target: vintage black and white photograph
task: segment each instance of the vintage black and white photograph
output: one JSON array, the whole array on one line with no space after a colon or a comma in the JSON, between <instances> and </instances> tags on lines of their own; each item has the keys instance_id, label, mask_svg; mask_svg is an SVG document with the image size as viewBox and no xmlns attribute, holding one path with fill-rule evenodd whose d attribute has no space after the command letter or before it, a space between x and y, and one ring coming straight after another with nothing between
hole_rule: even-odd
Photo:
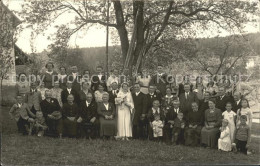
<instances>
[{"instance_id":1,"label":"vintage black and white photograph","mask_svg":"<svg viewBox=\"0 0 260 166\"><path fill-rule=\"evenodd\" d=\"M0 0L0 129L0 153L1 165L144 165L260 165L260 8L260 0Z\"/></svg>"}]
</instances>

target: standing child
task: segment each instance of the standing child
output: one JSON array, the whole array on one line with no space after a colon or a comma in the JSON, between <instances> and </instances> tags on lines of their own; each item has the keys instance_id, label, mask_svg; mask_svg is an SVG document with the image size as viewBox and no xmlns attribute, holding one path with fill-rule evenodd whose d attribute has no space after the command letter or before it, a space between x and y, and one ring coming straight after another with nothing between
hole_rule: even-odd
<instances>
[{"instance_id":1,"label":"standing child","mask_svg":"<svg viewBox=\"0 0 260 166\"><path fill-rule=\"evenodd\" d=\"M235 129L236 113L230 109L232 109L232 104L229 102L227 102L226 105L226 112L225 110L222 114L223 118L224 119L228 120L228 125L230 132L231 141L234 142L234 133Z\"/></svg>"},{"instance_id":2,"label":"standing child","mask_svg":"<svg viewBox=\"0 0 260 166\"><path fill-rule=\"evenodd\" d=\"M32 82L30 86L30 92L27 93L25 97L25 101L28 105L31 111L35 116L36 112L40 110L40 102L42 101L42 97L40 92L37 90L36 86L36 82Z\"/></svg>"},{"instance_id":3,"label":"standing child","mask_svg":"<svg viewBox=\"0 0 260 166\"><path fill-rule=\"evenodd\" d=\"M172 142L175 146L178 142L179 144L180 139L179 139L182 133L184 133L185 123L185 121L183 119L183 114L182 112L178 112L177 116L174 121L174 124L172 132Z\"/></svg>"},{"instance_id":4,"label":"standing child","mask_svg":"<svg viewBox=\"0 0 260 166\"><path fill-rule=\"evenodd\" d=\"M240 120L242 115L245 115L247 118L246 124L248 125L251 130L252 122L252 115L251 111L249 107L249 103L247 99L243 99L242 98L241 103L242 108L238 110L237 115L237 124L238 126L241 122L241 120Z\"/></svg>"},{"instance_id":5,"label":"standing child","mask_svg":"<svg viewBox=\"0 0 260 166\"><path fill-rule=\"evenodd\" d=\"M21 95L17 95L16 99L17 101L11 108L9 112L11 119L15 119L18 128L18 132L24 134L22 135L27 135L28 133L27 129L29 129L30 125L30 123L34 122L34 119L30 118L29 117L29 113L32 117L36 117L35 116L30 110L27 104L23 102L23 97Z\"/></svg>"},{"instance_id":6,"label":"standing child","mask_svg":"<svg viewBox=\"0 0 260 166\"><path fill-rule=\"evenodd\" d=\"M237 150L245 154L247 154L247 151L248 145L250 141L250 128L247 124L247 116L245 115L241 115L240 118L240 123L237 125L235 133L236 142L236 146Z\"/></svg>"},{"instance_id":7,"label":"standing child","mask_svg":"<svg viewBox=\"0 0 260 166\"><path fill-rule=\"evenodd\" d=\"M162 140L163 132L163 125L164 127L163 122L164 121L160 120L160 114L159 116L158 114L153 117L155 118L153 122L152 121L153 132L153 136L155 140L160 141Z\"/></svg>"},{"instance_id":8,"label":"standing child","mask_svg":"<svg viewBox=\"0 0 260 166\"><path fill-rule=\"evenodd\" d=\"M219 139L218 140L218 149L224 151L231 151L231 144L230 131L228 126L229 122L227 119L223 119L222 122L222 127L220 127L221 134Z\"/></svg>"}]
</instances>

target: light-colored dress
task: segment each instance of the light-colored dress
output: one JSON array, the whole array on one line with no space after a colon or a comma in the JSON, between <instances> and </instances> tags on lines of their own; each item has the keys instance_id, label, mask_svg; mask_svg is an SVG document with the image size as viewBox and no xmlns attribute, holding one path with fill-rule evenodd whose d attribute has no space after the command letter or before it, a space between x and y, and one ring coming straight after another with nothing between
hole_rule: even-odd
<instances>
[{"instance_id":1,"label":"light-colored dress","mask_svg":"<svg viewBox=\"0 0 260 166\"><path fill-rule=\"evenodd\" d=\"M98 104L99 103L103 102L102 97L104 93L106 93L104 90L101 94L101 92L97 90L97 92L96 90L94 94L95 98L95 100Z\"/></svg>"},{"instance_id":2,"label":"light-colored dress","mask_svg":"<svg viewBox=\"0 0 260 166\"><path fill-rule=\"evenodd\" d=\"M163 135L163 122L160 120L156 121L155 119L152 123L153 129L153 135L155 138L158 137L162 137Z\"/></svg>"},{"instance_id":3,"label":"light-colored dress","mask_svg":"<svg viewBox=\"0 0 260 166\"><path fill-rule=\"evenodd\" d=\"M222 115L224 118L224 119L228 120L228 125L230 132L231 141L235 140L234 139L235 125L235 119L236 113L233 111L227 112L229 111L224 111L222 114Z\"/></svg>"},{"instance_id":4,"label":"light-colored dress","mask_svg":"<svg viewBox=\"0 0 260 166\"><path fill-rule=\"evenodd\" d=\"M225 151L231 151L231 144L230 131L228 125L221 133L220 138L218 140L218 149Z\"/></svg>"},{"instance_id":5,"label":"light-colored dress","mask_svg":"<svg viewBox=\"0 0 260 166\"><path fill-rule=\"evenodd\" d=\"M61 94L62 90L61 88L54 88L50 91L52 92L52 97L57 99L59 103L60 106L62 107L63 106L61 98Z\"/></svg>"},{"instance_id":6,"label":"light-colored dress","mask_svg":"<svg viewBox=\"0 0 260 166\"><path fill-rule=\"evenodd\" d=\"M237 125L241 124L240 123L240 116L242 115L246 115L247 116L247 120L246 123L249 127L251 130L252 122L252 113L250 109L251 108L242 108L238 110L237 113L238 117L237 115Z\"/></svg>"},{"instance_id":7,"label":"light-colored dress","mask_svg":"<svg viewBox=\"0 0 260 166\"><path fill-rule=\"evenodd\" d=\"M117 95L117 97L115 100L116 105L117 109L117 118L118 116L117 123L117 127L118 131L117 134L118 137L132 137L132 125L131 114L134 107L134 105L131 93L129 91L126 93L121 90L120 91ZM130 107L125 104L126 103L131 106ZM125 101L124 100L125 97ZM123 100L124 102L122 102Z\"/></svg>"},{"instance_id":8,"label":"light-colored dress","mask_svg":"<svg viewBox=\"0 0 260 166\"><path fill-rule=\"evenodd\" d=\"M19 95L25 96L25 94L30 92L30 86L28 81L23 81L25 82L17 82L15 88L16 86L16 94L21 94Z\"/></svg>"},{"instance_id":9,"label":"light-colored dress","mask_svg":"<svg viewBox=\"0 0 260 166\"><path fill-rule=\"evenodd\" d=\"M140 83L141 87L140 91L145 94L148 94L148 87L151 80L151 77L150 76L146 77L143 77L139 76L136 78L136 82L139 83Z\"/></svg>"}]
</instances>

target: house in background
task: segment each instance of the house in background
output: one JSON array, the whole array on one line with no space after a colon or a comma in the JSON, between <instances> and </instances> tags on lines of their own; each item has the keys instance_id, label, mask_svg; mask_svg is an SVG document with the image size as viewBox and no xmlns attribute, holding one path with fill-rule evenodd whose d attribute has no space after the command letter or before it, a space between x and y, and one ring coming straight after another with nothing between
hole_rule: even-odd
<instances>
[{"instance_id":1,"label":"house in background","mask_svg":"<svg viewBox=\"0 0 260 166\"><path fill-rule=\"evenodd\" d=\"M5 49L8 51L5 51L11 54L12 65L8 73L8 78L4 80L3 81L3 85L14 85L16 82L16 65L22 65L29 61L28 57L14 42L14 36L13 36L17 26L20 24L21 24L21 22L17 16L11 11L8 8L4 3L0 0L0 20L1 18L0 27L1 31L9 33L3 33L1 32L0 37L1 42L5 42L3 41L6 40L7 37L9 39L11 36L12 42L11 47L5 48L6 47L0 48L4 50ZM8 36L5 35L8 34Z\"/></svg>"}]
</instances>

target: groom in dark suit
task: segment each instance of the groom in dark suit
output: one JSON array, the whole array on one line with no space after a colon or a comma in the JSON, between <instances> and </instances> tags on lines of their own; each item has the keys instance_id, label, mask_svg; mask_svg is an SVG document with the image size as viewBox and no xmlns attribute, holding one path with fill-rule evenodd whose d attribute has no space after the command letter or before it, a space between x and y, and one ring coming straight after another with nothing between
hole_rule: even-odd
<instances>
[{"instance_id":1,"label":"groom in dark suit","mask_svg":"<svg viewBox=\"0 0 260 166\"><path fill-rule=\"evenodd\" d=\"M216 99L216 108L220 109L223 113L226 109L226 103L228 102L232 103L233 106L234 100L233 96L228 95L227 96L225 87L219 87L218 96Z\"/></svg>"},{"instance_id":2,"label":"groom in dark suit","mask_svg":"<svg viewBox=\"0 0 260 166\"><path fill-rule=\"evenodd\" d=\"M142 138L144 140L147 135L147 121L146 117L147 111L147 99L145 94L140 91L140 86L137 82L134 86L134 91L132 94L134 105L135 111L133 119L133 138L136 139ZM146 133L145 131L146 129Z\"/></svg>"},{"instance_id":3,"label":"groom in dark suit","mask_svg":"<svg viewBox=\"0 0 260 166\"><path fill-rule=\"evenodd\" d=\"M150 82L150 85L155 85L157 88L157 92L161 93L164 96L166 93L166 87L168 83L167 76L164 72L163 70L163 66L162 65L158 65L157 68L157 74L153 76Z\"/></svg>"},{"instance_id":4,"label":"groom in dark suit","mask_svg":"<svg viewBox=\"0 0 260 166\"><path fill-rule=\"evenodd\" d=\"M95 92L97 89L98 91L98 85L101 83L107 85L105 84L106 82L106 77L104 73L103 72L103 67L101 66L97 66L96 69L96 74L93 75L91 79L92 84L91 85L91 89ZM104 91L107 91L107 86L103 87L105 88Z\"/></svg>"}]
</instances>

